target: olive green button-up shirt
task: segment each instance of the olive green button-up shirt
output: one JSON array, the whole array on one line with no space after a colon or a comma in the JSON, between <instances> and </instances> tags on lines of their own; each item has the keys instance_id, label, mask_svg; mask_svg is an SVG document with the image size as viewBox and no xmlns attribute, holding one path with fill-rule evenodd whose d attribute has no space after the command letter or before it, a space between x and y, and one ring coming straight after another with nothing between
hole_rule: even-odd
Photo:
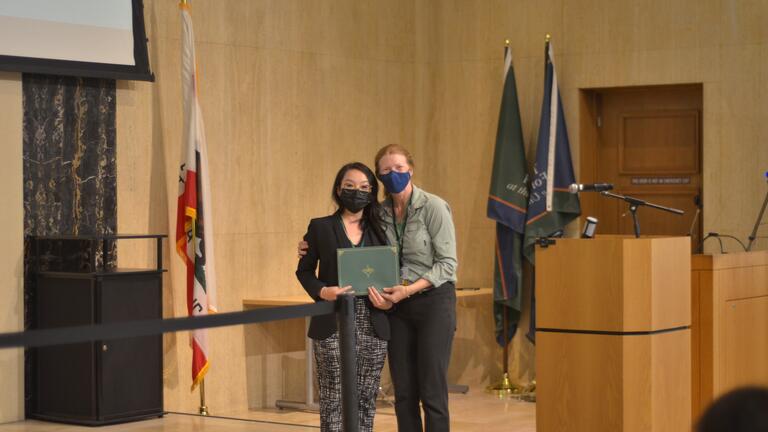
<instances>
[{"instance_id":1,"label":"olive green button-up shirt","mask_svg":"<svg viewBox=\"0 0 768 432\"><path fill-rule=\"evenodd\" d=\"M449 205L443 199L413 186L412 195L406 213L404 232L401 238L402 244L401 277L413 283L421 278L430 282L434 288L448 282L456 282L457 260L455 230ZM384 229L391 245L399 245L396 230L391 196L382 203Z\"/></svg>"}]
</instances>

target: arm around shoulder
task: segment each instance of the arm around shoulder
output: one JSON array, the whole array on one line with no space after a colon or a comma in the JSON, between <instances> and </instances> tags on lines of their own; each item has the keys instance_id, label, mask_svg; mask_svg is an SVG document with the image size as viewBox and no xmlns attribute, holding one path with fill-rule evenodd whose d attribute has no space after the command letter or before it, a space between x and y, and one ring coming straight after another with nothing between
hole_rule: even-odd
<instances>
[{"instance_id":1,"label":"arm around shoulder","mask_svg":"<svg viewBox=\"0 0 768 432\"><path fill-rule=\"evenodd\" d=\"M308 244L307 253L299 260L296 272L296 276L307 293L316 301L321 301L320 292L326 284L318 279L316 274L317 266L319 260L317 234L316 235L317 226L314 219L310 221L306 234L302 237Z\"/></svg>"}]
</instances>

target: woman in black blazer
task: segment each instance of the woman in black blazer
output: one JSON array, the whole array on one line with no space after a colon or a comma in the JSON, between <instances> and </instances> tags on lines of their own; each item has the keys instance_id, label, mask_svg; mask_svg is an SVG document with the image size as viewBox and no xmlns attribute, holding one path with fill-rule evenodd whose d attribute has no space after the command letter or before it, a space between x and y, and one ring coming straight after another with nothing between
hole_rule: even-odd
<instances>
[{"instance_id":1,"label":"woman in black blazer","mask_svg":"<svg viewBox=\"0 0 768 432\"><path fill-rule=\"evenodd\" d=\"M380 206L377 200L378 184L372 171L362 163L355 162L343 166L336 176L331 194L339 209L332 215L311 220L304 240L310 244L306 254L300 259L296 273L297 277L308 294L316 301L332 301L350 291L352 287L338 287L337 248L344 248L387 245L387 239L381 227ZM372 431L375 412L375 401L390 335L388 318L384 312L393 306L373 289L369 289L369 297L356 297L355 302L359 415L360 431ZM320 395L321 431L341 431L341 387L339 338L334 315L314 316L310 323L308 335L313 341Z\"/></svg>"}]
</instances>

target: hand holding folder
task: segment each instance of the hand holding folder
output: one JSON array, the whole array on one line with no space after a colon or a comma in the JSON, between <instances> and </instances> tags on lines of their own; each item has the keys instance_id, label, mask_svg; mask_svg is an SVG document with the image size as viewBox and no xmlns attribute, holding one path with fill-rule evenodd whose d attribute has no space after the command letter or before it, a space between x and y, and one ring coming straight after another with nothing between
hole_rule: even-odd
<instances>
[{"instance_id":1,"label":"hand holding folder","mask_svg":"<svg viewBox=\"0 0 768 432\"><path fill-rule=\"evenodd\" d=\"M384 287L391 287L399 284L399 260L396 246L377 246L373 247L349 248L337 248L337 260L339 280L339 286L351 285L356 296L368 296L368 287L374 287L380 293Z\"/></svg>"}]
</instances>

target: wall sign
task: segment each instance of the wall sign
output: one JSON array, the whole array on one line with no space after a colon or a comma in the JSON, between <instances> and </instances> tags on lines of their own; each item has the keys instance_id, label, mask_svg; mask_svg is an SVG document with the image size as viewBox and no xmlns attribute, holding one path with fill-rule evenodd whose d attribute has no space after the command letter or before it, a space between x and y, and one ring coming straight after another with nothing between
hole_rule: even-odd
<instances>
[{"instance_id":1,"label":"wall sign","mask_svg":"<svg viewBox=\"0 0 768 432\"><path fill-rule=\"evenodd\" d=\"M691 177L631 177L631 185L686 185L691 183Z\"/></svg>"}]
</instances>

